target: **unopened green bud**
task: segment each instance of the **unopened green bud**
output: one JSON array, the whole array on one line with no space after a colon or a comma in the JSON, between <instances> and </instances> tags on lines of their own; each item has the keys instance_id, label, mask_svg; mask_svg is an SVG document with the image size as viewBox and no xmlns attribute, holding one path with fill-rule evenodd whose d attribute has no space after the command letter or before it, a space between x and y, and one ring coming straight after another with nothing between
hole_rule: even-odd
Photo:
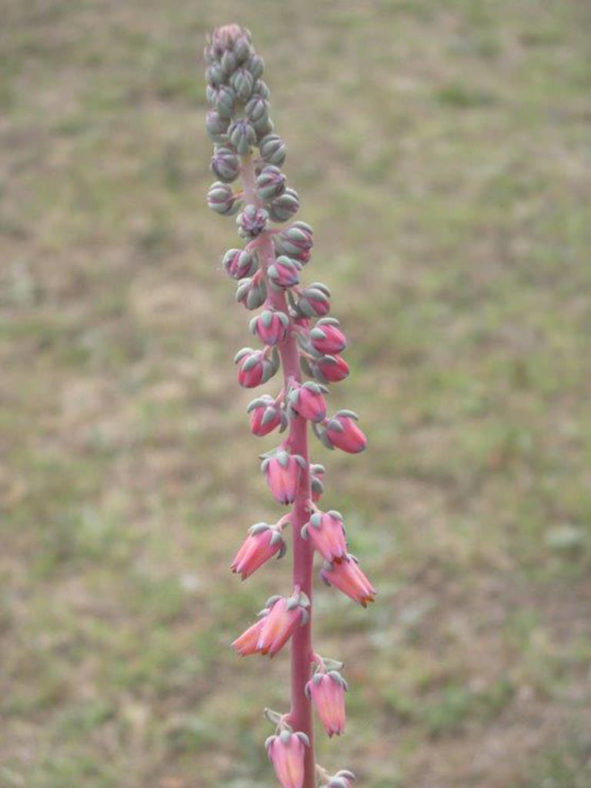
<instances>
[{"instance_id":1,"label":"unopened green bud","mask_svg":"<svg viewBox=\"0 0 591 788\"><path fill-rule=\"evenodd\" d=\"M284 142L277 134L267 134L259 143L259 147L261 156L266 162L280 167L284 163L286 156L286 147Z\"/></svg>"},{"instance_id":2,"label":"unopened green bud","mask_svg":"<svg viewBox=\"0 0 591 788\"><path fill-rule=\"evenodd\" d=\"M259 236L266 228L269 216L267 211L261 208L257 208L255 205L249 204L245 208L237 217L236 221L238 226L238 232L240 236L246 240L251 240Z\"/></svg>"},{"instance_id":3,"label":"unopened green bud","mask_svg":"<svg viewBox=\"0 0 591 788\"><path fill-rule=\"evenodd\" d=\"M222 56L221 62L221 66L224 76L226 79L234 72L238 65L237 58L233 51L226 50Z\"/></svg>"},{"instance_id":4,"label":"unopened green bud","mask_svg":"<svg viewBox=\"0 0 591 788\"><path fill-rule=\"evenodd\" d=\"M268 100L270 96L270 91L266 83L262 80L257 80L254 85L253 90L253 94L257 95L266 100Z\"/></svg>"},{"instance_id":5,"label":"unopened green bud","mask_svg":"<svg viewBox=\"0 0 591 788\"><path fill-rule=\"evenodd\" d=\"M234 90L226 85L221 85L218 91L216 101L216 109L220 117L230 120L234 112L236 100L236 94Z\"/></svg>"},{"instance_id":6,"label":"unopened green bud","mask_svg":"<svg viewBox=\"0 0 591 788\"><path fill-rule=\"evenodd\" d=\"M247 59L246 67L250 72L255 80L259 80L262 75L264 70L264 61L259 55L253 54Z\"/></svg>"},{"instance_id":7,"label":"unopened green bud","mask_svg":"<svg viewBox=\"0 0 591 788\"><path fill-rule=\"evenodd\" d=\"M236 92L238 98L244 102L248 100L252 93L254 83L254 79L249 71L243 68L239 68L232 75L229 82Z\"/></svg>"},{"instance_id":8,"label":"unopened green bud","mask_svg":"<svg viewBox=\"0 0 591 788\"><path fill-rule=\"evenodd\" d=\"M208 206L213 210L222 215L231 215L237 212L240 202L234 194L230 186L224 183L217 181L212 184L208 190L207 199Z\"/></svg>"},{"instance_id":9,"label":"unopened green bud","mask_svg":"<svg viewBox=\"0 0 591 788\"><path fill-rule=\"evenodd\" d=\"M226 139L226 133L228 129L229 123L228 119L222 118L217 111L213 110L207 113L206 122L206 128L208 136L215 142L224 142Z\"/></svg>"},{"instance_id":10,"label":"unopened green bud","mask_svg":"<svg viewBox=\"0 0 591 788\"><path fill-rule=\"evenodd\" d=\"M207 69L206 76L207 81L210 86L214 87L218 87L222 83L223 79L223 72L221 66L217 63L212 63L212 65Z\"/></svg>"},{"instance_id":11,"label":"unopened green bud","mask_svg":"<svg viewBox=\"0 0 591 788\"><path fill-rule=\"evenodd\" d=\"M287 188L283 193L271 202L268 209L270 218L274 221L279 222L285 221L292 217L299 209L299 198L295 189Z\"/></svg>"},{"instance_id":12,"label":"unopened green bud","mask_svg":"<svg viewBox=\"0 0 591 788\"><path fill-rule=\"evenodd\" d=\"M268 102L259 96L254 96L249 100L244 109L246 117L253 124L267 117L268 117Z\"/></svg>"},{"instance_id":13,"label":"unopened green bud","mask_svg":"<svg viewBox=\"0 0 591 788\"><path fill-rule=\"evenodd\" d=\"M286 179L281 170L273 165L266 165L257 178L257 193L259 198L264 202L270 201L279 196L285 191L286 185Z\"/></svg>"},{"instance_id":14,"label":"unopened green bud","mask_svg":"<svg viewBox=\"0 0 591 788\"><path fill-rule=\"evenodd\" d=\"M250 123L246 120L240 119L232 124L228 131L230 140L240 155L247 155L256 141L256 132Z\"/></svg>"},{"instance_id":15,"label":"unopened green bud","mask_svg":"<svg viewBox=\"0 0 591 788\"><path fill-rule=\"evenodd\" d=\"M240 172L240 157L234 151L227 147L221 146L217 146L211 161L211 169L218 178L225 183L229 183L235 180Z\"/></svg>"}]
</instances>

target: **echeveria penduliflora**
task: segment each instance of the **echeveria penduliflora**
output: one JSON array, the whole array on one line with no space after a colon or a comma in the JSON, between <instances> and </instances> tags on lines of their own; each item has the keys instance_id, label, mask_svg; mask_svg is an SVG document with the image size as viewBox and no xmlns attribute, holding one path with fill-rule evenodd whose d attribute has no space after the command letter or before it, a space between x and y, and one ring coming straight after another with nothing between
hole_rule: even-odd
<instances>
[{"instance_id":1,"label":"echeveria penduliflora","mask_svg":"<svg viewBox=\"0 0 591 788\"><path fill-rule=\"evenodd\" d=\"M363 606L374 600L375 589L347 548L343 518L336 510L323 511L318 504L324 491L324 466L310 462L308 442L310 428L325 447L355 454L365 449L366 439L353 412L345 409L327 415L328 384L344 380L350 369L341 355L348 343L338 320L330 316L330 291L323 283L302 284L302 274L311 257L313 230L307 223L294 219L301 205L298 196L281 169L286 157L286 145L275 131L269 112L269 89L262 79L264 63L251 44L250 32L236 24L214 29L205 48L208 111L206 129L215 146L210 166L217 179L208 190L208 205L220 215L235 216L238 235L244 242L243 248L231 248L223 255L222 267L237 284L236 299L248 310L261 310L250 320L250 331L262 347L245 347L236 354L238 383L245 388L259 387L282 370L283 381L276 396L265 394L253 400L248 408L252 433L260 437L276 431L285 435L276 448L262 455L262 470L274 498L292 509L274 524L260 523L251 526L230 567L244 580L275 556L281 558L287 550L283 530L292 525L293 573L288 595L271 596L253 624L231 644L239 655L263 654L272 657L291 641L291 706L287 713L266 710L266 717L276 728L265 744L268 755L282 788L352 788L355 777L348 769L331 774L314 760L313 707L330 737L345 730L345 681L341 675L342 663L322 657L311 647L313 558L316 551L323 560L320 575L324 581ZM240 178L241 188L232 186Z\"/></svg>"}]
</instances>

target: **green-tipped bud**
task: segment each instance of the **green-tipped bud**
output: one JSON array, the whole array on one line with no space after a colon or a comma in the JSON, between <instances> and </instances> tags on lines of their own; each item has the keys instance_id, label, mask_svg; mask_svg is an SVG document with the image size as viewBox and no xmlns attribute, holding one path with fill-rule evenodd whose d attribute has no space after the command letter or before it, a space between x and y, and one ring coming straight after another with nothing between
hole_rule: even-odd
<instances>
[{"instance_id":1,"label":"green-tipped bud","mask_svg":"<svg viewBox=\"0 0 591 788\"><path fill-rule=\"evenodd\" d=\"M228 79L235 70L238 64L238 60L234 52L230 50L226 50L223 54L221 60L221 66L223 74L225 79Z\"/></svg>"},{"instance_id":2,"label":"green-tipped bud","mask_svg":"<svg viewBox=\"0 0 591 788\"><path fill-rule=\"evenodd\" d=\"M215 150L214 154L211 160L211 169L221 182L230 183L236 179L240 172L240 158L234 151L229 148L222 146L218 146Z\"/></svg>"},{"instance_id":3,"label":"green-tipped bud","mask_svg":"<svg viewBox=\"0 0 591 788\"><path fill-rule=\"evenodd\" d=\"M257 136L255 131L251 124L245 120L241 119L234 122L230 127L228 131L229 138L236 150L241 155L246 155L250 153L252 145L256 143Z\"/></svg>"},{"instance_id":4,"label":"green-tipped bud","mask_svg":"<svg viewBox=\"0 0 591 788\"><path fill-rule=\"evenodd\" d=\"M286 147L284 142L277 134L268 134L260 141L259 146L261 156L266 162L280 167L284 163L286 156Z\"/></svg>"},{"instance_id":5,"label":"green-tipped bud","mask_svg":"<svg viewBox=\"0 0 591 788\"><path fill-rule=\"evenodd\" d=\"M227 119L229 121L234 113L236 101L236 94L234 90L226 85L221 85L217 93L216 102L216 109L220 117Z\"/></svg>"},{"instance_id":6,"label":"green-tipped bud","mask_svg":"<svg viewBox=\"0 0 591 788\"><path fill-rule=\"evenodd\" d=\"M284 193L286 186L286 179L281 170L273 165L266 165L257 178L257 192L258 196L263 202L267 202L276 198Z\"/></svg>"},{"instance_id":7,"label":"green-tipped bud","mask_svg":"<svg viewBox=\"0 0 591 788\"><path fill-rule=\"evenodd\" d=\"M241 101L246 102L250 97L252 93L254 85L254 80L252 74L244 68L238 68L232 75L230 79L230 83L232 87Z\"/></svg>"},{"instance_id":8,"label":"green-tipped bud","mask_svg":"<svg viewBox=\"0 0 591 788\"><path fill-rule=\"evenodd\" d=\"M207 199L208 206L216 212L222 215L231 215L237 212L240 206L240 202L234 194L230 186L224 183L217 181L212 184L208 190Z\"/></svg>"},{"instance_id":9,"label":"green-tipped bud","mask_svg":"<svg viewBox=\"0 0 591 788\"><path fill-rule=\"evenodd\" d=\"M283 193L272 201L269 206L269 214L271 219L276 222L282 222L286 221L294 215L299 209L299 198L296 191L291 188L287 188Z\"/></svg>"},{"instance_id":10,"label":"green-tipped bud","mask_svg":"<svg viewBox=\"0 0 591 788\"><path fill-rule=\"evenodd\" d=\"M268 117L269 106L267 101L259 96L255 96L249 100L244 109L246 117L253 125L262 120Z\"/></svg>"},{"instance_id":11,"label":"green-tipped bud","mask_svg":"<svg viewBox=\"0 0 591 788\"><path fill-rule=\"evenodd\" d=\"M221 84L223 80L223 71L219 63L212 63L207 70L206 74L206 78L209 85L215 88Z\"/></svg>"},{"instance_id":12,"label":"green-tipped bud","mask_svg":"<svg viewBox=\"0 0 591 788\"><path fill-rule=\"evenodd\" d=\"M265 303L267 296L267 290L264 278L258 279L246 279L242 280L237 289L236 294L236 300L241 303L249 310L257 309Z\"/></svg>"},{"instance_id":13,"label":"green-tipped bud","mask_svg":"<svg viewBox=\"0 0 591 788\"><path fill-rule=\"evenodd\" d=\"M269 217L267 211L261 208L257 208L255 205L249 204L245 208L237 217L236 221L238 226L238 232L240 236L246 240L251 240L259 236L266 228Z\"/></svg>"}]
</instances>

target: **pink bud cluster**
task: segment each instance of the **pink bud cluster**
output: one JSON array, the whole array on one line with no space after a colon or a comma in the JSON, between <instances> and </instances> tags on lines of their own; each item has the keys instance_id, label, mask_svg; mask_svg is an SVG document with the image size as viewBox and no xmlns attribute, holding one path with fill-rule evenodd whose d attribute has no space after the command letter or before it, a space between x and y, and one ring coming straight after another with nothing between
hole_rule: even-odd
<instances>
[{"instance_id":1,"label":"pink bud cluster","mask_svg":"<svg viewBox=\"0 0 591 788\"><path fill-rule=\"evenodd\" d=\"M208 115L205 127L216 148L210 165L217 179L208 192L208 204L217 214L236 217L237 231L245 247L228 249L222 261L223 269L237 284L236 298L247 310L261 310L250 320L250 330L262 347L241 349L235 357L239 385L252 389L270 381L281 368L284 377L277 396L262 394L248 405L251 432L259 437L286 432L279 445L261 455L261 469L275 501L293 509L275 524L253 524L230 567L243 581L274 557L281 558L287 550L282 530L291 524L293 549L292 594L270 598L256 620L231 644L238 655L275 655L291 641L293 694L288 714L268 713L277 730L265 746L282 788L316 788L319 779L327 788L353 788L353 773L343 769L332 775L315 763L311 712L313 707L329 737L344 732L346 683L340 673L341 664L318 656L311 648L312 572L314 552L322 558L321 579L364 607L375 598L375 590L354 556L349 553L342 515L335 510L323 511L317 506L324 492L324 467L310 460L308 440L310 428L324 447L354 454L364 450L367 442L353 410L328 411L329 385L346 379L350 369L342 354L348 342L338 320L330 316L332 294L324 283L302 284L302 272L310 260L314 240L311 226L294 218L301 201L281 169L286 155L285 144L275 131L269 112L269 90L262 78L265 64L252 47L250 33L235 24L214 30L206 46ZM243 188L234 192L233 183L240 176Z\"/></svg>"}]
</instances>

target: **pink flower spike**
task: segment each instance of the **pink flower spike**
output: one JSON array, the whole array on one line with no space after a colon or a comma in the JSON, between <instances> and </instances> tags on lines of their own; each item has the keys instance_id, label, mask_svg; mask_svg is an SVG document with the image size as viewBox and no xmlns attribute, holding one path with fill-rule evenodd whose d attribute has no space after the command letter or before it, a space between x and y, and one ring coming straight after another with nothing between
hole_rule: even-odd
<instances>
[{"instance_id":1,"label":"pink flower spike","mask_svg":"<svg viewBox=\"0 0 591 788\"><path fill-rule=\"evenodd\" d=\"M330 671L326 673L316 672L306 686L306 694L312 701L317 713L330 738L335 734L340 735L345 729L345 692L347 688L346 682L337 671Z\"/></svg>"},{"instance_id":2,"label":"pink flower spike","mask_svg":"<svg viewBox=\"0 0 591 788\"><path fill-rule=\"evenodd\" d=\"M304 459L298 455L293 455L281 449L275 453L264 458L261 467L266 476L267 481L272 493L278 502L285 504L294 503L301 472L305 465Z\"/></svg>"},{"instance_id":3,"label":"pink flower spike","mask_svg":"<svg viewBox=\"0 0 591 788\"><path fill-rule=\"evenodd\" d=\"M271 658L282 648L292 635L296 627L306 622L308 615L306 608L310 604L305 596L297 594L289 598L280 597L272 603L269 614L264 618L257 643L257 649L264 655L268 654ZM301 596L304 601L299 601Z\"/></svg>"},{"instance_id":4,"label":"pink flower spike","mask_svg":"<svg viewBox=\"0 0 591 788\"><path fill-rule=\"evenodd\" d=\"M309 539L315 550L320 553L326 561L340 563L347 555L345 538L341 514L335 511L325 513L317 512L312 515L309 522L302 529L302 537Z\"/></svg>"},{"instance_id":5,"label":"pink flower spike","mask_svg":"<svg viewBox=\"0 0 591 788\"><path fill-rule=\"evenodd\" d=\"M309 381L291 390L289 397L289 401L292 407L299 415L308 420L315 422L322 421L326 415L326 402L323 394L327 392L327 388L313 382Z\"/></svg>"},{"instance_id":6,"label":"pink flower spike","mask_svg":"<svg viewBox=\"0 0 591 788\"><path fill-rule=\"evenodd\" d=\"M247 656L257 653L259 649L257 644L264 621L263 617L249 628L231 644L235 651L241 656Z\"/></svg>"},{"instance_id":7,"label":"pink flower spike","mask_svg":"<svg viewBox=\"0 0 591 788\"><path fill-rule=\"evenodd\" d=\"M318 321L310 333L310 340L312 345L317 352L324 354L332 354L339 353L346 348L347 342L345 335L340 328L339 321L334 318L323 318Z\"/></svg>"},{"instance_id":8,"label":"pink flower spike","mask_svg":"<svg viewBox=\"0 0 591 788\"><path fill-rule=\"evenodd\" d=\"M367 443L367 439L365 435L356 423L357 419L357 415L351 411L341 410L332 418L326 423L325 433L326 437L331 445L349 453L355 454L365 450Z\"/></svg>"},{"instance_id":9,"label":"pink flower spike","mask_svg":"<svg viewBox=\"0 0 591 788\"><path fill-rule=\"evenodd\" d=\"M235 557L231 565L232 572L240 574L243 581L257 570L264 563L277 554L279 558L285 554L286 546L279 530L265 523L258 523L250 528L248 535Z\"/></svg>"},{"instance_id":10,"label":"pink flower spike","mask_svg":"<svg viewBox=\"0 0 591 788\"><path fill-rule=\"evenodd\" d=\"M266 746L268 756L274 768L277 777L283 788L302 788L304 779L304 770L305 748L309 746L308 736L301 732L294 733L285 729L277 736L272 736L267 739Z\"/></svg>"},{"instance_id":11,"label":"pink flower spike","mask_svg":"<svg viewBox=\"0 0 591 788\"><path fill-rule=\"evenodd\" d=\"M340 355L324 355L316 363L316 367L324 379L329 382L337 382L341 381L347 377L349 373L349 366Z\"/></svg>"},{"instance_id":12,"label":"pink flower spike","mask_svg":"<svg viewBox=\"0 0 591 788\"><path fill-rule=\"evenodd\" d=\"M247 411L250 415L250 427L251 431L254 435L262 437L270 433L277 427L285 424L286 420L282 412L281 408L277 406L274 399L268 395L264 396L254 400L249 404Z\"/></svg>"},{"instance_id":13,"label":"pink flower spike","mask_svg":"<svg viewBox=\"0 0 591 788\"><path fill-rule=\"evenodd\" d=\"M346 560L339 563L334 563L326 565L321 571L321 577L328 584L337 588L356 602L366 607L369 602L373 602L376 594L376 592L369 580L358 565L357 559L353 556L349 554Z\"/></svg>"}]
</instances>

